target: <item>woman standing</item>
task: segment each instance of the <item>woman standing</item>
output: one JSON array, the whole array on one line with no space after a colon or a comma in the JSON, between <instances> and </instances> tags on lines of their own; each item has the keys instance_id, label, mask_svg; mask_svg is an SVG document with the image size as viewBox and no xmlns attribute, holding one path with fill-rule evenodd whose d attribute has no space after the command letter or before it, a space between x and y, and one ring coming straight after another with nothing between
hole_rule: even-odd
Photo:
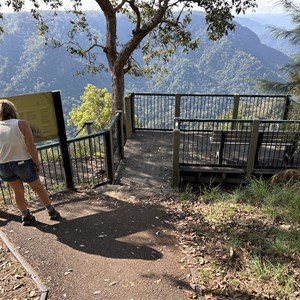
<instances>
[{"instance_id":1,"label":"woman standing","mask_svg":"<svg viewBox=\"0 0 300 300\"><path fill-rule=\"evenodd\" d=\"M0 99L0 176L2 180L7 182L13 190L16 204L22 215L22 223L24 226L31 225L35 218L28 208L24 193L24 182L28 183L38 196L40 200L47 209L50 220L54 220L58 218L59 214L54 208L50 201L48 194L40 180L38 174L40 167L38 152L34 143L34 138L30 126L26 121L17 119L19 118L16 108L13 103L5 99Z\"/></svg>"}]
</instances>

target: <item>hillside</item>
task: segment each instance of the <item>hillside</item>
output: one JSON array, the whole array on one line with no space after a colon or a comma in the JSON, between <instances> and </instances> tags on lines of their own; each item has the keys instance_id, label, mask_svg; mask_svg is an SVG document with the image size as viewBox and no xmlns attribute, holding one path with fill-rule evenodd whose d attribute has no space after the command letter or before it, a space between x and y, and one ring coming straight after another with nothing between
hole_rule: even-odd
<instances>
[{"instance_id":1,"label":"hillside","mask_svg":"<svg viewBox=\"0 0 300 300\"><path fill-rule=\"evenodd\" d=\"M174 56L168 67L170 70L169 74L165 76L165 81L160 83L155 80L148 82L148 89L158 92L163 89L169 92L176 90L180 92L181 86L186 93L258 93L255 90L255 85L252 81L253 78L264 78L274 80L282 80L279 70L282 65L288 63L289 58L282 53L261 43L257 35L246 27L237 24L235 32L231 32L228 36L219 41L215 42L209 41L204 30L200 30L195 33L201 41L199 49L188 56L178 55Z\"/></svg>"},{"instance_id":2,"label":"hillside","mask_svg":"<svg viewBox=\"0 0 300 300\"><path fill-rule=\"evenodd\" d=\"M278 27L287 29L291 29L292 25L290 17L286 15L275 14L271 15L259 14L255 15L254 13L249 16L237 17L236 20L238 23L249 28L258 35L262 43L266 45L282 52L287 55L292 55L299 51L298 47L290 44L283 38L275 38L270 32L270 27Z\"/></svg>"},{"instance_id":3,"label":"hillside","mask_svg":"<svg viewBox=\"0 0 300 300\"><path fill-rule=\"evenodd\" d=\"M282 53L261 43L259 37L247 27L237 24L236 32L231 32L228 36L219 41L215 42L208 40L205 29L203 13L195 13L191 25L191 30L194 36L199 37L201 41L199 49L186 55L178 51L167 66L170 73L163 75L163 81L158 80L158 76L151 78L137 78L126 76L126 93L135 92L182 93L255 93L254 86L250 79L259 77L268 79L281 80L279 68L288 62L289 58ZM86 75L77 77L76 72L83 68L83 62L69 55L62 49L53 49L45 46L43 39L36 35L32 19L29 13L21 13L19 14L5 14L5 22L6 34L1 37L1 43L0 54L2 63L0 67L0 84L1 96L20 94L53 90L61 90L66 114L76 102L77 103L87 83L91 83L100 88L110 88L110 75L104 72L96 76ZM104 24L100 14L96 12L88 12L87 16L90 24L98 32L103 35L104 31ZM66 21L64 13L51 25L53 34L63 37L66 29ZM118 21L121 29L120 36L125 37L129 35L131 31L128 21L122 18ZM99 56L104 59L104 55Z\"/></svg>"}]
</instances>

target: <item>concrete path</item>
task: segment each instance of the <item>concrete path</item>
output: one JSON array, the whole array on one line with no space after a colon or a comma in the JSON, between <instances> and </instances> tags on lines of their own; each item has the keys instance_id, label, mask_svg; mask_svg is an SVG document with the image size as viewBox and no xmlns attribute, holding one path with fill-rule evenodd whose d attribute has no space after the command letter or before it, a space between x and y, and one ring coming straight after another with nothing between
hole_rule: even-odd
<instances>
[{"instance_id":1,"label":"concrete path","mask_svg":"<svg viewBox=\"0 0 300 300\"><path fill-rule=\"evenodd\" d=\"M138 131L134 133L132 138L127 140L125 147L125 157L121 164L117 180L118 183L129 186L139 186L145 188L165 189L171 187L172 169L172 132L167 132Z\"/></svg>"}]
</instances>

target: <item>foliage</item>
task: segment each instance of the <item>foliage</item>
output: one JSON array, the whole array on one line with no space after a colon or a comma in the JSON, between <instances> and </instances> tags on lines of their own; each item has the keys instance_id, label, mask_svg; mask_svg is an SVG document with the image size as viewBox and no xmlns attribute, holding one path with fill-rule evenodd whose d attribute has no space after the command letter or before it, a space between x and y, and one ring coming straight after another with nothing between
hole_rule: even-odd
<instances>
[{"instance_id":1,"label":"foliage","mask_svg":"<svg viewBox=\"0 0 300 300\"><path fill-rule=\"evenodd\" d=\"M112 77L112 88L113 110L123 110L124 86L124 75L129 72L135 75L153 72L163 66L160 62L166 63L175 52L177 48L182 48L185 53L197 48L199 39L193 38L190 31L187 27L191 20L193 5L201 7L206 13L206 26L210 39L215 40L220 39L236 26L233 24L234 14L239 14L256 7L256 0L240 1L211 0L203 1L196 0L188 1L173 1L167 0L151 1L136 1L132 0L116 1L101 0L96 2L104 15L106 23L106 31L104 40L99 32L95 33L91 30L85 14L81 9L82 0L71 0L72 7L66 11L71 15L69 22L70 26L67 32L67 41L63 41L49 37L49 21L45 20L40 7L41 3L48 5L54 12L53 18L59 15L57 11L65 6L62 0L31 0L33 7L31 12L37 23L38 32L46 37L46 41L57 47L64 46L70 54L74 54L87 61L86 67L89 72L94 73L101 72L105 66L98 59L100 50L105 54ZM132 27L131 34L125 42L119 40L117 15L125 15L131 23ZM17 12L21 11L25 2L17 0L7 0L4 5L11 7ZM139 63L134 60L132 55L137 49L141 49L144 56L145 68L141 67ZM81 34L85 34L87 43L82 45L79 41Z\"/></svg>"},{"instance_id":2,"label":"foliage","mask_svg":"<svg viewBox=\"0 0 300 300\"><path fill-rule=\"evenodd\" d=\"M282 82L274 81L263 79L258 80L258 88L265 91L275 91L281 93L288 93L292 95L299 101L300 99L300 52L299 52L292 56L293 62L286 65L282 68L282 72L288 75L288 82ZM277 2L282 5L285 10L291 17L295 27L291 30L275 27L272 28L272 32L276 38L282 37L288 40L288 42L294 45L300 45L300 6L289 0L281 0Z\"/></svg>"},{"instance_id":3,"label":"foliage","mask_svg":"<svg viewBox=\"0 0 300 300\"><path fill-rule=\"evenodd\" d=\"M262 282L266 282L270 281L275 283L278 287L278 293L284 295L284 293L293 293L293 285L295 288L296 284L295 278L290 279L288 266L280 264L274 265L271 261L262 259L262 258L257 256L253 256L249 262L249 270L258 280Z\"/></svg>"},{"instance_id":4,"label":"foliage","mask_svg":"<svg viewBox=\"0 0 300 300\"><path fill-rule=\"evenodd\" d=\"M299 188L299 184L287 185L271 185L263 179L252 179L243 189L241 200L245 201L249 201L251 204L260 206L264 212L273 218L277 220L281 219L285 221L289 220L296 221L300 221L300 207L299 194L297 189Z\"/></svg>"},{"instance_id":5,"label":"foliage","mask_svg":"<svg viewBox=\"0 0 300 300\"><path fill-rule=\"evenodd\" d=\"M190 233L183 233L183 242L188 252L193 258L192 262L198 272L199 285L204 298L237 299L251 299L255 297L265 298L263 291L268 291L268 298L293 299L299 299L299 276L300 266L297 258L300 253L300 241L299 228L300 220L299 183L294 185L270 185L268 181L261 179L251 179L238 187L230 186L201 188L199 194L191 193L189 201L185 192L185 202L179 207L179 213L187 216L184 223L180 221L179 228L189 229ZM197 190L195 183L193 191ZM198 201L194 200L198 195ZM189 187L190 194L192 189Z\"/></svg>"},{"instance_id":6,"label":"foliage","mask_svg":"<svg viewBox=\"0 0 300 300\"><path fill-rule=\"evenodd\" d=\"M233 119L233 113L233 109L228 110L230 111L226 111L222 113L220 119L226 119L228 120ZM241 119L241 115L242 117L241 113L240 108L237 113L237 115L234 119Z\"/></svg>"},{"instance_id":7,"label":"foliage","mask_svg":"<svg viewBox=\"0 0 300 300\"><path fill-rule=\"evenodd\" d=\"M202 40L199 48L187 56L178 51L174 54L170 62L165 65L169 72L161 76L159 81L159 75L152 78L138 77L126 77L125 92L178 93L230 93L234 92L242 94L253 93L254 83L247 81L247 77L264 77L270 79L282 80L277 65L282 66L288 62L287 57L270 48L265 49L253 32L248 29L237 24L235 32L229 35L218 42L210 42L203 28L200 32L197 27L205 22L205 16L199 12L193 14L193 19L190 25L192 35ZM85 86L90 83L100 88L108 88L110 93L110 75L103 72L100 79L88 73L83 76L75 76L75 71L84 66L83 61L69 55L62 49L55 49L42 45L42 38L35 35L35 28L28 11L21 14L5 14L6 34L2 36L0 54L2 61L0 68L0 88L2 96L40 92L47 90L61 90L64 111L66 120L73 104L80 105L79 98ZM87 17L93 31L97 31L105 26L104 20L98 21L101 15L99 12L87 12ZM59 37L63 37L67 18L66 14L61 13L59 18L52 26L53 33ZM124 17L117 20L121 28L120 36L126 36L130 34L130 26ZM134 56L135 60L140 60L139 51ZM276 64L272 61L276 59ZM105 59L102 57L103 64Z\"/></svg>"},{"instance_id":8,"label":"foliage","mask_svg":"<svg viewBox=\"0 0 300 300\"><path fill-rule=\"evenodd\" d=\"M99 89L92 84L88 84L85 88L84 94L80 98L82 102L80 106L73 108L69 114L70 118L68 121L68 125L74 124L78 130L81 130L85 122L89 121L93 121L92 128L95 132L105 128L109 123L111 119L112 112L111 99L111 94L107 93L107 89Z\"/></svg>"}]
</instances>

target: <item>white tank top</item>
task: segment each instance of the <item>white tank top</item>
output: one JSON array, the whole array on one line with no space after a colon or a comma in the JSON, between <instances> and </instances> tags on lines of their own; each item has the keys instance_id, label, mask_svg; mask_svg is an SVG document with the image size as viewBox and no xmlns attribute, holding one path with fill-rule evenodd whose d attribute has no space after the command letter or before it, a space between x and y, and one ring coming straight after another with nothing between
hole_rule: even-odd
<instances>
[{"instance_id":1,"label":"white tank top","mask_svg":"<svg viewBox=\"0 0 300 300\"><path fill-rule=\"evenodd\" d=\"M26 160L32 158L28 151L25 142L25 138L18 125L19 119L9 119L11 120L0 121L0 163L3 163L15 161Z\"/></svg>"}]
</instances>

